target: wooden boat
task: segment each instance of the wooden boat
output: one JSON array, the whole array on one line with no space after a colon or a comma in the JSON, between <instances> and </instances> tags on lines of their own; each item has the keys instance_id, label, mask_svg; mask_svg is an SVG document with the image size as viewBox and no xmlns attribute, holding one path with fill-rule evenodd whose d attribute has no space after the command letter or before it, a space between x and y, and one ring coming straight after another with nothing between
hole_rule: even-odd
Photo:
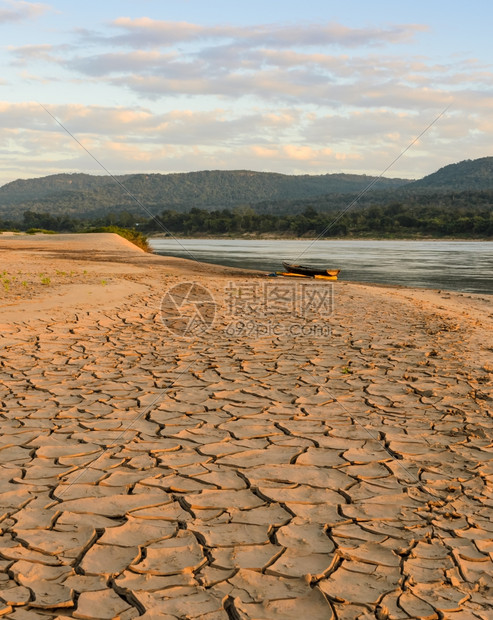
<instances>
[{"instance_id":1,"label":"wooden boat","mask_svg":"<svg viewBox=\"0 0 493 620\"><path fill-rule=\"evenodd\" d=\"M290 272L277 271L276 270L275 275L282 276L286 276L302 278L309 278L312 277L304 274L302 274Z\"/></svg>"},{"instance_id":2,"label":"wooden boat","mask_svg":"<svg viewBox=\"0 0 493 620\"><path fill-rule=\"evenodd\" d=\"M337 281L337 275L319 275L317 274L313 276L302 274L290 272L282 272L278 271L271 275L288 277L307 278L321 279L322 280Z\"/></svg>"},{"instance_id":3,"label":"wooden boat","mask_svg":"<svg viewBox=\"0 0 493 620\"><path fill-rule=\"evenodd\" d=\"M340 273L340 269L320 269L306 266L290 264L283 261L282 263L287 272L291 274L295 274L302 275L310 277L322 276L327 277L325 276L336 277Z\"/></svg>"}]
</instances>

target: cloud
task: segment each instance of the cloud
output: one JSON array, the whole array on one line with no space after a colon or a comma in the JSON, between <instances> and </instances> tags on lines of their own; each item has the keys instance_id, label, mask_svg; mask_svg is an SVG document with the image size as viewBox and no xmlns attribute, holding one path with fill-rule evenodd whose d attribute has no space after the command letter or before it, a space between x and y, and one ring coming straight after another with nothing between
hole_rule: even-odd
<instances>
[{"instance_id":1,"label":"cloud","mask_svg":"<svg viewBox=\"0 0 493 620\"><path fill-rule=\"evenodd\" d=\"M312 105L335 108L353 107L364 109L391 107L407 110L419 110L443 107L453 99L455 104L468 109L483 109L492 102L490 94L493 72L490 66L482 66L470 59L457 60L452 63L438 63L423 57L402 58L380 54L356 53L352 55L327 53L322 50L283 49L246 47L236 41L223 46L198 48L187 50L179 48L102 51L82 49L75 45L27 45L11 49L15 65L28 66L35 62L54 65L73 80L75 76L135 94L143 99L158 101L173 97L194 97L265 102L275 105ZM43 75L42 71L31 72L39 77Z\"/></svg>"},{"instance_id":2,"label":"cloud","mask_svg":"<svg viewBox=\"0 0 493 620\"><path fill-rule=\"evenodd\" d=\"M393 25L386 28L351 28L338 23L319 24L305 23L289 25L256 25L241 27L229 25L219 26L205 26L184 22L177 22L154 20L147 18L132 19L127 17L121 17L111 22L114 29L122 30L121 34L105 37L91 35L101 43L125 45L138 48L153 47L165 47L181 43L190 43L217 40L234 40L248 46L302 47L325 46L340 46L352 48L360 46L375 46L408 42L419 32L427 30L426 25L416 24Z\"/></svg>"},{"instance_id":3,"label":"cloud","mask_svg":"<svg viewBox=\"0 0 493 620\"><path fill-rule=\"evenodd\" d=\"M49 10L51 8L46 5L38 3L33 3L17 0L12 0L8 1L4 0L0 8L0 25L9 23L22 21L35 18Z\"/></svg>"},{"instance_id":4,"label":"cloud","mask_svg":"<svg viewBox=\"0 0 493 620\"><path fill-rule=\"evenodd\" d=\"M451 109L396 166L390 174L417 178L455 160L488 154L493 130L487 119L493 106L493 68L467 57L443 60L397 53L395 46L417 37L425 28L414 24L356 29L337 24L257 25L247 28L228 25L209 26L142 19L118 18L101 34L84 31L64 44L38 43L10 48L11 65L4 75L12 83L39 80L45 102L60 95L62 84L65 101L125 101L126 105L47 104L51 112L112 172L177 172L190 170L246 168L287 173L365 172L378 174L451 102ZM26 168L46 175L56 170L99 172L85 152L35 103L0 103L0 165L5 174L24 176Z\"/></svg>"},{"instance_id":5,"label":"cloud","mask_svg":"<svg viewBox=\"0 0 493 620\"><path fill-rule=\"evenodd\" d=\"M168 70L173 74L177 76L180 68L187 63L180 63L177 59L177 54L173 53L166 54L162 54L156 51L136 51L128 53L106 53L89 56L77 57L65 63L68 69L87 75L94 76L101 76L117 74L133 74L134 72L147 74L158 71Z\"/></svg>"},{"instance_id":6,"label":"cloud","mask_svg":"<svg viewBox=\"0 0 493 620\"><path fill-rule=\"evenodd\" d=\"M228 25L207 26L190 23L120 17L112 22L103 36L85 31L79 33L79 40L62 45L40 44L19 46L10 50L14 67L22 65L25 74L45 83L66 80L95 87L107 87L127 97L134 95L148 102L157 103L193 97L201 107L266 106L270 108L306 106L341 112L347 108L371 111L386 108L408 111L437 111L452 101L459 109L471 112L485 111L492 103L491 88L493 73L490 66L482 66L473 59L459 59L446 63L420 56L412 57L376 52L377 46L407 42L425 29L421 24L393 25L385 27L351 28L334 23L286 25L272 24L243 27Z\"/></svg>"},{"instance_id":7,"label":"cloud","mask_svg":"<svg viewBox=\"0 0 493 620\"><path fill-rule=\"evenodd\" d=\"M254 135L259 143L275 141L290 133L300 123L300 113L292 110L280 110L276 113L264 113L260 112L236 114L220 109L204 111L176 110L161 114L154 114L146 108L135 108L75 105L50 105L46 108L74 135L93 140L110 141L136 145L177 145L191 147L195 145L231 148L235 145L250 144ZM14 127L20 136L23 131L34 132L62 133L59 126L37 103L14 104L0 101L0 130L12 130ZM70 141L67 135L64 140Z\"/></svg>"},{"instance_id":8,"label":"cloud","mask_svg":"<svg viewBox=\"0 0 493 620\"><path fill-rule=\"evenodd\" d=\"M19 66L23 66L34 63L54 63L58 64L60 62L61 54L64 53L71 49L71 46L65 45L54 46L50 44L30 44L28 45L13 47L9 47L11 54L14 58L13 64Z\"/></svg>"},{"instance_id":9,"label":"cloud","mask_svg":"<svg viewBox=\"0 0 493 620\"><path fill-rule=\"evenodd\" d=\"M290 174L345 172L378 174L432 121L432 116L383 108L365 112L355 110L332 114L321 110L307 112L304 107L269 110L239 110L235 112L225 108L198 111L177 109L158 114L145 107L72 105L48 105L49 109L77 139L113 173L150 172L180 172L205 169L245 169L274 171ZM3 182L28 175L39 176L60 171L98 173L102 172L91 158L34 102L19 104L0 102L0 161ZM468 115L452 110L410 150L388 175L419 178L443 165L469 157L480 157L490 152L492 126L483 115Z\"/></svg>"}]
</instances>

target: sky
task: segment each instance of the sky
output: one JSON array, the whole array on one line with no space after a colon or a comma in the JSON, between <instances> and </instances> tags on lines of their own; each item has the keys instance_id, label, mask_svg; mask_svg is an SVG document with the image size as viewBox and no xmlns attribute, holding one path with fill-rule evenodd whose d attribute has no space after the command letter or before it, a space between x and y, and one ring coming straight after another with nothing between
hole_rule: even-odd
<instances>
[{"instance_id":1,"label":"sky","mask_svg":"<svg viewBox=\"0 0 493 620\"><path fill-rule=\"evenodd\" d=\"M250 170L297 174L348 173L378 175L395 162L384 174L389 177L420 178L452 162L493 155L493 48L491 44L492 3L476 0L415 0L411 3L358 0L238 0L101 0L36 2L0 0L0 186L16 179L63 173L105 174L98 161L112 174L189 172L199 170ZM418 142L405 150L424 131Z\"/></svg>"}]
</instances>

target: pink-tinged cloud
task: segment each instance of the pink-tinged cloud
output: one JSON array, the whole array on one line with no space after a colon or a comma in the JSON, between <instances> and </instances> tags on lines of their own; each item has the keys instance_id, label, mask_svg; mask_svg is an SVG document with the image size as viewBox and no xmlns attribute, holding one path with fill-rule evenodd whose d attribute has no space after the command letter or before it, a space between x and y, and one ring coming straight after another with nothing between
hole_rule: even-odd
<instances>
[{"instance_id":1,"label":"pink-tinged cloud","mask_svg":"<svg viewBox=\"0 0 493 620\"><path fill-rule=\"evenodd\" d=\"M143 107L124 107L46 104L50 111L113 173L148 172L179 172L204 169L241 169L264 170L293 174L344 172L379 174L433 118L436 112L422 113L400 112L384 107L366 112L355 110L337 114L321 110L306 112L303 107L253 112L249 110L235 112L220 108L199 111L178 109L159 114ZM3 183L25 175L25 169L33 176L65 171L100 173L90 157L34 102L20 104L0 102L0 163ZM467 114L453 108L408 154L392 172L392 176L420 177L447 163L460 160L465 150L471 158L483 156L491 151L491 123L485 122L484 115Z\"/></svg>"},{"instance_id":2,"label":"pink-tinged cloud","mask_svg":"<svg viewBox=\"0 0 493 620\"><path fill-rule=\"evenodd\" d=\"M62 53L67 53L71 46L54 46L50 44L39 44L37 45L28 45L16 47L10 47L9 49L14 59L13 64L15 65L24 66L33 63L51 63L58 64Z\"/></svg>"},{"instance_id":3,"label":"pink-tinged cloud","mask_svg":"<svg viewBox=\"0 0 493 620\"><path fill-rule=\"evenodd\" d=\"M417 111L446 105L454 99L454 104L469 110L484 108L491 100L491 86L493 75L491 69L468 60L438 64L422 58L400 59L386 56L313 53L265 48L247 49L233 45L227 47L224 54L210 48L188 52L179 49L157 50L119 50L106 53L86 54L77 47L41 45L34 45L11 49L16 64L28 65L36 61L52 64L74 76L87 77L96 83L135 93L142 98L154 101L183 96L219 98L250 100L262 101L277 105L311 105L344 108L348 106L364 109L392 107ZM45 77L44 72L31 72L38 79Z\"/></svg>"},{"instance_id":4,"label":"pink-tinged cloud","mask_svg":"<svg viewBox=\"0 0 493 620\"><path fill-rule=\"evenodd\" d=\"M48 11L50 7L46 5L38 3L33 3L17 0L4 1L2 6L0 6L0 25L5 24L22 21L38 17L40 15Z\"/></svg>"},{"instance_id":5,"label":"pink-tinged cloud","mask_svg":"<svg viewBox=\"0 0 493 620\"><path fill-rule=\"evenodd\" d=\"M427 26L420 24L393 25L386 28L351 28L338 23L317 24L307 23L288 25L277 24L242 27L229 25L219 26L203 26L191 23L154 20L147 18L132 19L127 17L121 17L113 21L112 25L123 32L121 34L106 38L107 42L143 47L169 46L178 43L185 43L209 40L234 40L250 46L262 45L284 47L332 45L347 47L369 46L404 43L412 40L417 33L428 30ZM99 38L101 43L106 39Z\"/></svg>"}]
</instances>

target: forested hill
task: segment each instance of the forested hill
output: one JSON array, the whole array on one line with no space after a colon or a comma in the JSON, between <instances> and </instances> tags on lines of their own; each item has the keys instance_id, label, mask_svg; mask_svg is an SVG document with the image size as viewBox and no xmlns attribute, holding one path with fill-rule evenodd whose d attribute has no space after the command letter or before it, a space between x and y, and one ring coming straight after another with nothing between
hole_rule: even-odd
<instances>
[{"instance_id":1,"label":"forested hill","mask_svg":"<svg viewBox=\"0 0 493 620\"><path fill-rule=\"evenodd\" d=\"M85 174L57 174L44 177L28 179L19 179L4 185L0 189L0 206L20 204L34 200L42 200L46 198L54 198L62 194L69 192L89 192L97 190L111 183L116 183L108 176L100 176ZM121 182L125 182L126 176L119 176Z\"/></svg>"},{"instance_id":2,"label":"forested hill","mask_svg":"<svg viewBox=\"0 0 493 620\"><path fill-rule=\"evenodd\" d=\"M232 208L242 205L254 205L263 201L282 201L288 199L306 199L335 193L343 194L361 191L372 181L372 177L364 175L336 174L316 175L286 175L275 173L244 171L204 171L178 174L148 174L126 175L115 177L153 214L168 208L184 211L196 207L209 209ZM111 177L80 174L58 174L45 177L26 180L18 180L0 187L0 216L16 219L26 210L50 212L54 215L64 215L82 217L93 217L116 211L142 212L140 208ZM397 188L409 183L406 179L382 179L375 184L375 189L385 190Z\"/></svg>"},{"instance_id":3,"label":"forested hill","mask_svg":"<svg viewBox=\"0 0 493 620\"><path fill-rule=\"evenodd\" d=\"M446 166L420 180L416 181L409 185L409 189L428 189L449 191L462 190L471 190L476 191L489 190L493 190L493 157L484 157L476 160L466 160Z\"/></svg>"},{"instance_id":4,"label":"forested hill","mask_svg":"<svg viewBox=\"0 0 493 620\"><path fill-rule=\"evenodd\" d=\"M124 175L116 177L145 208L140 207L111 177L82 174L60 174L34 179L18 180L0 187L0 220L20 221L25 211L42 212L57 216L91 219L124 212L138 216L146 216L168 210L187 212L194 208L211 210L251 207L258 213L283 214L301 213L309 206L323 213L342 209L354 199L374 178L364 175L336 174L314 175L287 175L276 173L245 171L203 171L189 173ZM446 166L418 181L380 178L357 204L359 208L375 205L382 206L397 202L410 206L415 205L429 206L446 204L452 207L483 206L490 208L493 189L493 156L474 160L467 160Z\"/></svg>"}]
</instances>

